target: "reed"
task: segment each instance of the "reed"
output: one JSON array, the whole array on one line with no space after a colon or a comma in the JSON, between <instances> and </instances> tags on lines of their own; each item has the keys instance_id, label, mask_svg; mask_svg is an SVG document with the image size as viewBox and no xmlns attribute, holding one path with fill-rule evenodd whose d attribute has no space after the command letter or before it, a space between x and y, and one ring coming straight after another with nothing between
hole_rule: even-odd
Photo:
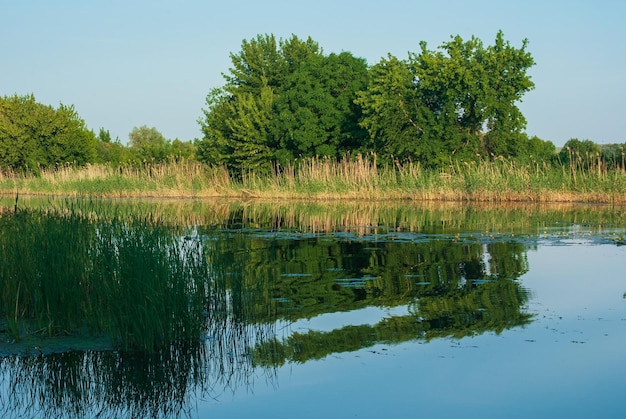
<instances>
[{"instance_id":1,"label":"reed","mask_svg":"<svg viewBox=\"0 0 626 419\"><path fill-rule=\"evenodd\" d=\"M520 233L536 232L537 224L567 222L606 226L611 225L620 226L624 224L626 206L596 204L592 205L581 205L572 202L546 203L508 202L504 203L443 201L433 200L329 200L195 199L92 199L32 196L20 196L18 207L31 211L64 211L69 207L74 214L96 222L131 222L136 219L150 220L164 226L190 229L200 225L204 229L227 229L270 228L274 230L289 230L318 233L333 233L339 231L347 231L366 234L379 227L403 231L421 232L433 228L438 232L455 234L460 229L468 229L477 231L505 229ZM0 215L14 213L15 197L0 197Z\"/></svg>"},{"instance_id":2,"label":"reed","mask_svg":"<svg viewBox=\"0 0 626 419\"><path fill-rule=\"evenodd\" d=\"M136 219L131 222L115 218L108 222L96 222L67 207L62 211L34 211L22 210L0 216L0 258L3 262L0 267L0 325L5 322L5 333L13 340L80 334L107 335L114 346L151 352L177 341L196 341L203 334L206 320L203 315L209 291L209 269L204 258L201 241L192 234L181 234L151 219Z\"/></svg>"},{"instance_id":3,"label":"reed","mask_svg":"<svg viewBox=\"0 0 626 419\"><path fill-rule=\"evenodd\" d=\"M146 163L140 167L129 166L116 168L108 164L88 165L84 167L60 166L54 169L41 169L39 176L24 175L8 172L0 174L0 191L7 193L21 192L36 195L52 195L106 197L145 197L220 196L229 193L231 180L226 169L222 167L211 167L187 160L173 160L166 163Z\"/></svg>"},{"instance_id":4,"label":"reed","mask_svg":"<svg viewBox=\"0 0 626 419\"><path fill-rule=\"evenodd\" d=\"M618 162L610 165L601 160L574 156L567 164L554 164L538 161L523 163L497 156L489 160L466 162L453 161L437 170L425 169L418 163L411 162L382 165L378 163L375 155L359 155L338 160L326 158L302 159L283 167L276 164L272 173L245 172L235 178L223 167L211 167L192 161L172 161L161 164L146 163L143 167L114 168L109 165L93 165L82 168L63 166L53 170L42 170L40 176L27 176L6 172L0 175L0 193L9 194L59 195L89 197L234 197L275 199L333 199L504 202L581 202L626 203L626 167Z\"/></svg>"}]
</instances>

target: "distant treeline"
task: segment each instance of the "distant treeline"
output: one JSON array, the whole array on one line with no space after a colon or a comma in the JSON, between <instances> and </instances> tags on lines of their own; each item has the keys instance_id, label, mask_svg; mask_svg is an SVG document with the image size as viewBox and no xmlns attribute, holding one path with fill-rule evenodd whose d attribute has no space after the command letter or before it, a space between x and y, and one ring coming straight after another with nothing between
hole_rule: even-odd
<instances>
[{"instance_id":1,"label":"distant treeline","mask_svg":"<svg viewBox=\"0 0 626 419\"><path fill-rule=\"evenodd\" d=\"M410 53L403 59L389 55L372 66L348 52L326 54L312 38L302 40L295 36L283 41L267 34L243 41L239 52L231 54L232 67L223 76L226 84L209 92L200 125L203 138L186 141L166 139L157 129L144 126L133 128L127 145L112 139L108 130L101 128L97 134L89 129L72 106L61 105L57 108L37 103L33 95L0 97L0 170L37 173L40 169L66 165L82 166L90 163L106 163L115 166L140 166L144 163L183 159L227 167L233 173L252 170L261 172L292 165L296 160L318 157L342 159L349 155L376 155L377 164L418 163L425 168L437 168L455 163L507 158L525 163L540 162L573 165L577 168L614 167L625 168L624 151L626 143L601 146L589 140L570 139L558 153L553 143L525 133L526 121L517 104L534 85L526 71L535 64L524 39L520 48L515 48L498 32L493 45L486 46L476 37L466 40L456 35L433 51L422 41L419 53Z\"/></svg>"},{"instance_id":2,"label":"distant treeline","mask_svg":"<svg viewBox=\"0 0 626 419\"><path fill-rule=\"evenodd\" d=\"M77 166L98 163L109 163L115 166L138 166L146 162L161 162L174 158L195 159L195 145L191 142L167 140L156 128L136 127L129 133L129 146L122 144L119 139L112 140L109 131L101 128L97 135L87 127L85 121L78 115L73 106L60 105L56 108L38 103L33 95L0 97L0 169L38 174L41 169L48 169L66 165Z\"/></svg>"}]
</instances>

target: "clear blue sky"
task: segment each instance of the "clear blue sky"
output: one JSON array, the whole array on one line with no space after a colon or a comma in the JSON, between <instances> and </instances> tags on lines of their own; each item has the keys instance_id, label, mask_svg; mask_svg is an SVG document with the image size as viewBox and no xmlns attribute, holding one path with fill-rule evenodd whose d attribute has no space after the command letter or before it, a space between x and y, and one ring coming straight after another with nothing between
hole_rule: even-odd
<instances>
[{"instance_id":1,"label":"clear blue sky","mask_svg":"<svg viewBox=\"0 0 626 419\"><path fill-rule=\"evenodd\" d=\"M301 38L312 37L327 53L348 51L373 65L389 53L405 59L408 51L419 52L419 42L425 40L432 50L457 33L467 40L474 34L487 45L492 44L498 29L517 48L526 37L536 65L529 71L537 88L525 96L520 106L528 121L527 132L561 145L570 138L589 139L598 143L626 143L626 0L568 1L560 0L497 1L493 0L410 1L406 0L369 1L316 0L304 2L293 0L168 1L108 0L0 0L0 95L34 94L38 102L55 106L61 103L73 106L91 129L104 128L125 143L133 126L155 127L168 139L188 140L201 137L197 120L201 116L205 98L210 89L223 85L222 73L230 68L229 53L240 51L241 41L267 32L284 39L293 34Z\"/></svg>"}]
</instances>

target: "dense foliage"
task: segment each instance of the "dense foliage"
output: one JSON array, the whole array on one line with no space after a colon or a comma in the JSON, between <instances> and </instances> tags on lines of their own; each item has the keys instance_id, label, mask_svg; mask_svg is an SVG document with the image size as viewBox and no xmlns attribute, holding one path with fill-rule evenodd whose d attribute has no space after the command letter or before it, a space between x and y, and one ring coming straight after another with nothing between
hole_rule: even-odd
<instances>
[{"instance_id":1,"label":"dense foliage","mask_svg":"<svg viewBox=\"0 0 626 419\"><path fill-rule=\"evenodd\" d=\"M226 85L214 90L207 96L207 108L200 122L205 137L199 146L199 157L204 161L215 164L225 164L230 167L248 169L270 168L273 162L284 164L300 157L328 156L338 157L360 149L366 136L365 131L359 126L360 110L354 103L356 92L367 87L367 62L348 53L325 55L319 45L310 38L303 41L294 36L287 40L278 42L273 35L260 35L254 39L242 42L242 50L237 54L230 54L233 66L225 77Z\"/></svg>"},{"instance_id":2,"label":"dense foliage","mask_svg":"<svg viewBox=\"0 0 626 419\"><path fill-rule=\"evenodd\" d=\"M119 140L112 141L109 132L101 128L98 136L99 142L97 150L98 154L97 162L102 163L109 163L115 166L140 166L147 163L160 163L173 160L195 160L196 146L193 142L177 140L171 141L167 139L154 127L150 127L144 126L138 127L134 127L129 134L129 146L122 145Z\"/></svg>"},{"instance_id":3,"label":"dense foliage","mask_svg":"<svg viewBox=\"0 0 626 419\"><path fill-rule=\"evenodd\" d=\"M364 108L363 126L367 127L377 152L403 159L419 160L430 166L437 166L454 158L473 159L477 156L487 157L493 155L516 156L525 152L527 137L522 131L527 123L516 105L524 93L532 89L534 85L525 71L535 63L526 49L526 40L520 49L512 48L499 31L494 46L485 47L476 37L464 42L458 35L436 51L429 50L424 42L420 43L421 53L410 53L407 60L400 60L390 55L372 68L372 76L367 90L359 93L358 103Z\"/></svg>"},{"instance_id":4,"label":"dense foliage","mask_svg":"<svg viewBox=\"0 0 626 419\"><path fill-rule=\"evenodd\" d=\"M40 167L48 167L65 164L83 165L94 161L96 154L96 140L93 132L87 129L85 123L78 115L72 106L59 105L57 109L37 103L33 95L23 96L15 95L11 97L0 97L0 167L8 168L19 171L38 171Z\"/></svg>"},{"instance_id":5,"label":"dense foliage","mask_svg":"<svg viewBox=\"0 0 626 419\"><path fill-rule=\"evenodd\" d=\"M204 134L198 157L206 162L246 169L268 167L273 163L285 164L299 157L340 157L349 154L375 152L382 161L418 161L429 167L437 167L454 159L471 160L500 156L524 157L532 154L537 159L549 159L554 153L554 145L536 138L531 139L523 132L526 122L517 105L523 95L535 86L526 72L534 63L524 41L520 49L512 47L499 31L493 46L486 47L475 37L466 42L457 35L434 52L421 42L421 53L410 53L405 61L390 55L369 69L364 61L347 52L325 55L319 45L310 39L303 41L294 36L278 43L273 35L263 35L242 43L241 52L231 55L233 67L224 76L226 84L208 94L204 118L199 121Z\"/></svg>"}]
</instances>

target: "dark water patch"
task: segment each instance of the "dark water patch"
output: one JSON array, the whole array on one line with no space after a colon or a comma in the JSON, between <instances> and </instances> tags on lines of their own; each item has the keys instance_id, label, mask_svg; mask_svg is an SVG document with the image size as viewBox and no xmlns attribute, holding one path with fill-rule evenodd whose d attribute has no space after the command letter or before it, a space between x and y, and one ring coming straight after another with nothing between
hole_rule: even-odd
<instances>
[{"instance_id":1,"label":"dark water patch","mask_svg":"<svg viewBox=\"0 0 626 419\"><path fill-rule=\"evenodd\" d=\"M51 354L76 351L80 352L89 351L109 351L114 349L111 338L107 336L96 337L92 336L67 336L44 338L32 337L25 337L17 341L5 334L0 334L0 357L12 356L16 355L23 356L47 355Z\"/></svg>"}]
</instances>

